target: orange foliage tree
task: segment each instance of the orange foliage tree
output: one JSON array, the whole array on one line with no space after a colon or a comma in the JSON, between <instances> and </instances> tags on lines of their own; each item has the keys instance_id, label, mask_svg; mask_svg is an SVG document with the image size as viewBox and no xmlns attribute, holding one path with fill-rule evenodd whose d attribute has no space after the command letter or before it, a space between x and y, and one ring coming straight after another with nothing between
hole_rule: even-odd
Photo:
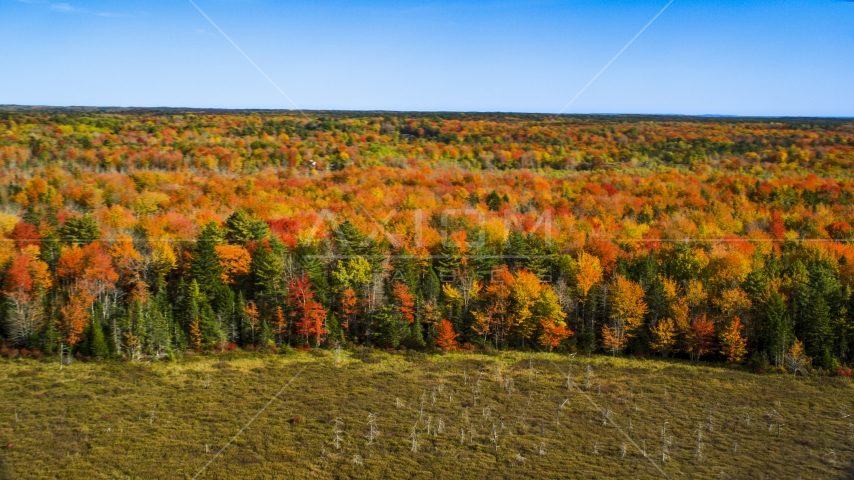
<instances>
[{"instance_id":1,"label":"orange foliage tree","mask_svg":"<svg viewBox=\"0 0 854 480\"><path fill-rule=\"evenodd\" d=\"M743 360L747 352L746 344L748 340L742 336L744 327L740 318L737 315L719 334L719 340L721 347L721 353L724 354L729 362L738 363Z\"/></svg>"},{"instance_id":2,"label":"orange foliage tree","mask_svg":"<svg viewBox=\"0 0 854 480\"><path fill-rule=\"evenodd\" d=\"M442 319L436 326L436 337L435 342L438 347L445 352L456 350L458 346L457 338L460 336L455 332L452 323L446 319Z\"/></svg>"},{"instance_id":3,"label":"orange foliage tree","mask_svg":"<svg viewBox=\"0 0 854 480\"><path fill-rule=\"evenodd\" d=\"M94 299L90 293L84 289L80 288L73 288L70 293L68 301L61 309L61 314L57 324L58 330L60 334L59 343L69 346L73 346L79 343L83 338L83 332L88 325L91 317L90 308Z\"/></svg>"},{"instance_id":4,"label":"orange foliage tree","mask_svg":"<svg viewBox=\"0 0 854 480\"><path fill-rule=\"evenodd\" d=\"M415 296L410 293L408 288L403 282L395 282L393 285L392 294L395 299L397 310L402 320L410 324L412 324L415 320Z\"/></svg>"},{"instance_id":5,"label":"orange foliage tree","mask_svg":"<svg viewBox=\"0 0 854 480\"><path fill-rule=\"evenodd\" d=\"M357 313L357 297L355 291L351 288L347 288L342 292L341 299L342 327L346 332L348 330L351 321Z\"/></svg>"},{"instance_id":6,"label":"orange foliage tree","mask_svg":"<svg viewBox=\"0 0 854 480\"><path fill-rule=\"evenodd\" d=\"M547 319L543 319L541 323L543 331L539 339L542 346L548 348L550 352L564 340L575 334L566 327L565 323Z\"/></svg>"},{"instance_id":7,"label":"orange foliage tree","mask_svg":"<svg viewBox=\"0 0 854 480\"><path fill-rule=\"evenodd\" d=\"M215 248L219 263L222 268L221 276L224 283L229 284L235 284L238 278L247 275L250 271L251 263L252 259L250 254L243 246L226 244L228 245L217 245Z\"/></svg>"}]
</instances>

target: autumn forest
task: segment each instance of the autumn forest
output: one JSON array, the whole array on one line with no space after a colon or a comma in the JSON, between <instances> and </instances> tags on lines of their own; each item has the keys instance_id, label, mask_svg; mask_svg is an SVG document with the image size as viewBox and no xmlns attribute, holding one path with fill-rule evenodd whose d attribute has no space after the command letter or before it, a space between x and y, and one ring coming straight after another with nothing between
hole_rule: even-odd
<instances>
[{"instance_id":1,"label":"autumn forest","mask_svg":"<svg viewBox=\"0 0 854 480\"><path fill-rule=\"evenodd\" d=\"M515 350L645 357L658 356L749 365L751 369L850 375L854 357L854 179L854 124L844 120L481 114L181 111L177 110L4 109L0 117L0 352L5 356L56 357L62 361L107 359L154 360L195 352L242 350L272 352L354 345L429 352Z\"/></svg>"}]
</instances>

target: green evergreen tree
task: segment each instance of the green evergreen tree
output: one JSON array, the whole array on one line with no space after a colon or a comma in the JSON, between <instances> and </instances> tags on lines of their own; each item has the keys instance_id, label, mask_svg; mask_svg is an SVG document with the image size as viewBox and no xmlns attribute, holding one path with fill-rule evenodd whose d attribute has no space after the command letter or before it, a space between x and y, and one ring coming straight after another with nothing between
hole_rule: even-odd
<instances>
[{"instance_id":1,"label":"green evergreen tree","mask_svg":"<svg viewBox=\"0 0 854 480\"><path fill-rule=\"evenodd\" d=\"M410 336L410 348L420 349L425 347L426 345L423 333L423 324L421 320L420 316L416 316L415 320L410 326L411 331Z\"/></svg>"},{"instance_id":2,"label":"green evergreen tree","mask_svg":"<svg viewBox=\"0 0 854 480\"><path fill-rule=\"evenodd\" d=\"M321 254L318 245L312 244L300 243L297 247L296 252L300 265L310 279L315 291L315 299L328 308L329 306L329 285L326 273L326 267L321 258Z\"/></svg>"},{"instance_id":3,"label":"green evergreen tree","mask_svg":"<svg viewBox=\"0 0 854 480\"><path fill-rule=\"evenodd\" d=\"M340 342L343 343L345 339L343 330L338 320L336 315L333 313L327 317L327 326L328 334L327 332L326 342L328 345L332 345L336 342Z\"/></svg>"},{"instance_id":4,"label":"green evergreen tree","mask_svg":"<svg viewBox=\"0 0 854 480\"><path fill-rule=\"evenodd\" d=\"M511 271L515 271L523 267L528 260L529 250L528 242L523 234L517 230L512 230L508 236L506 248L506 253L505 260L508 267Z\"/></svg>"},{"instance_id":5,"label":"green evergreen tree","mask_svg":"<svg viewBox=\"0 0 854 480\"><path fill-rule=\"evenodd\" d=\"M393 314L391 305L386 305L372 313L373 321L377 326L375 334L375 340L379 346L387 348L398 348L403 340L409 336L409 325L402 322Z\"/></svg>"},{"instance_id":6,"label":"green evergreen tree","mask_svg":"<svg viewBox=\"0 0 854 480\"><path fill-rule=\"evenodd\" d=\"M423 296L423 300L425 303L430 302L434 302L438 299L441 287L439 279L434 268L432 268L432 260L428 266L423 271L421 277L421 288L419 293Z\"/></svg>"},{"instance_id":7,"label":"green evergreen tree","mask_svg":"<svg viewBox=\"0 0 854 480\"><path fill-rule=\"evenodd\" d=\"M279 242L264 241L255 250L252 257L251 272L253 280L255 299L263 306L265 311L269 313L273 305L280 304L285 292L284 277L284 265L282 259L285 254L283 247Z\"/></svg>"},{"instance_id":8,"label":"green evergreen tree","mask_svg":"<svg viewBox=\"0 0 854 480\"><path fill-rule=\"evenodd\" d=\"M537 275L542 280L551 280L551 276L553 269L554 258L556 253L553 242L549 242L542 238L533 234L529 234L526 242L528 246L525 258L521 262L522 267Z\"/></svg>"},{"instance_id":9,"label":"green evergreen tree","mask_svg":"<svg viewBox=\"0 0 854 480\"><path fill-rule=\"evenodd\" d=\"M56 323L56 319L51 315L49 315L46 322L43 336L44 340L42 350L45 354L50 355L56 353L58 349L59 335Z\"/></svg>"},{"instance_id":10,"label":"green evergreen tree","mask_svg":"<svg viewBox=\"0 0 854 480\"><path fill-rule=\"evenodd\" d=\"M486 196L486 202L487 206L490 211L497 212L501 210L502 204L504 200L497 192L493 191Z\"/></svg>"},{"instance_id":11,"label":"green evergreen tree","mask_svg":"<svg viewBox=\"0 0 854 480\"><path fill-rule=\"evenodd\" d=\"M345 257L361 256L364 253L365 245L364 246L365 238L350 221L346 221L337 226L333 232L335 245L338 255Z\"/></svg>"},{"instance_id":12,"label":"green evergreen tree","mask_svg":"<svg viewBox=\"0 0 854 480\"><path fill-rule=\"evenodd\" d=\"M437 257L434 262L437 270L437 274L441 283L451 283L456 272L462 263L459 247L455 241L448 237L441 241L438 247Z\"/></svg>"},{"instance_id":13,"label":"green evergreen tree","mask_svg":"<svg viewBox=\"0 0 854 480\"><path fill-rule=\"evenodd\" d=\"M105 337L101 322L97 315L93 321L90 328L89 351L89 355L95 358L109 359L110 355L110 350Z\"/></svg>"},{"instance_id":14,"label":"green evergreen tree","mask_svg":"<svg viewBox=\"0 0 854 480\"><path fill-rule=\"evenodd\" d=\"M203 227L192 251L192 261L190 265L190 275L197 283L199 291L207 297L212 298L215 291L223 285L222 270L215 248L223 242L223 232L214 222L210 222Z\"/></svg>"},{"instance_id":15,"label":"green evergreen tree","mask_svg":"<svg viewBox=\"0 0 854 480\"><path fill-rule=\"evenodd\" d=\"M226 231L226 238L229 242L236 243L244 243L250 241L259 241L265 238L269 235L269 226L264 222L254 218L243 209L239 209L232 214L226 221L225 227Z\"/></svg>"},{"instance_id":16,"label":"green evergreen tree","mask_svg":"<svg viewBox=\"0 0 854 480\"><path fill-rule=\"evenodd\" d=\"M482 229L478 228L473 231L472 236L472 244L469 251L468 260L473 272L478 279L491 279L492 269L500 263L499 253L494 246L487 243L486 234Z\"/></svg>"},{"instance_id":17,"label":"green evergreen tree","mask_svg":"<svg viewBox=\"0 0 854 480\"><path fill-rule=\"evenodd\" d=\"M187 306L185 318L186 328L185 332L189 330L190 325L198 319L203 339L205 343L211 343L219 341L224 338L224 334L218 327L217 317L210 304L204 296L197 281L194 278L187 286L186 300Z\"/></svg>"},{"instance_id":18,"label":"green evergreen tree","mask_svg":"<svg viewBox=\"0 0 854 480\"><path fill-rule=\"evenodd\" d=\"M782 297L778 292L773 291L765 304L761 322L760 330L761 340L768 353L768 356L775 365L782 365L783 357L789 346L792 337L791 324L788 314L787 308Z\"/></svg>"},{"instance_id":19,"label":"green evergreen tree","mask_svg":"<svg viewBox=\"0 0 854 480\"><path fill-rule=\"evenodd\" d=\"M833 320L838 317L833 310L834 304L841 286L827 267L817 262L811 262L807 267L809 281L807 285L803 285L798 289L797 302L799 323L797 332L799 337L803 340L806 354L814 359L817 364L826 368L833 365L833 348L834 342L832 324Z\"/></svg>"},{"instance_id":20,"label":"green evergreen tree","mask_svg":"<svg viewBox=\"0 0 854 480\"><path fill-rule=\"evenodd\" d=\"M75 244L87 244L93 241L101 238L101 232L96 219L88 214L81 217L72 217L68 219L60 230L60 237L63 241Z\"/></svg>"},{"instance_id":21,"label":"green evergreen tree","mask_svg":"<svg viewBox=\"0 0 854 480\"><path fill-rule=\"evenodd\" d=\"M270 326L266 320L261 320L259 332L258 337L258 346L265 351L271 346L275 344L273 339L273 335Z\"/></svg>"}]
</instances>

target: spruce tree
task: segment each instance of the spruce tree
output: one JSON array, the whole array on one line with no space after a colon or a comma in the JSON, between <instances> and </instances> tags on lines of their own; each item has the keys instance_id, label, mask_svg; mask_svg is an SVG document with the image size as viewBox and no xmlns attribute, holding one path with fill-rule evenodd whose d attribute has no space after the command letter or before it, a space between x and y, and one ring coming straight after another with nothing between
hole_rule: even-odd
<instances>
[{"instance_id":1,"label":"spruce tree","mask_svg":"<svg viewBox=\"0 0 854 480\"><path fill-rule=\"evenodd\" d=\"M428 265L423 271L421 277L421 292L418 292L422 294L424 303L435 302L438 298L441 287L439 279L432 265ZM432 260L429 264L433 264Z\"/></svg>"},{"instance_id":2,"label":"spruce tree","mask_svg":"<svg viewBox=\"0 0 854 480\"><path fill-rule=\"evenodd\" d=\"M327 331L326 343L329 345L333 345L336 341L343 343L345 339L343 330L338 320L336 315L333 313L328 316L327 321Z\"/></svg>"},{"instance_id":3,"label":"spruce tree","mask_svg":"<svg viewBox=\"0 0 854 480\"><path fill-rule=\"evenodd\" d=\"M275 345L273 337L272 331L269 324L266 320L261 320L258 337L258 344L262 351L266 351L271 345Z\"/></svg>"},{"instance_id":4,"label":"spruce tree","mask_svg":"<svg viewBox=\"0 0 854 480\"><path fill-rule=\"evenodd\" d=\"M773 291L765 305L761 320L762 322L760 330L761 339L773 363L778 366L782 364L783 357L788 348L792 336L791 325L787 309L782 297L778 292Z\"/></svg>"},{"instance_id":5,"label":"spruce tree","mask_svg":"<svg viewBox=\"0 0 854 480\"><path fill-rule=\"evenodd\" d=\"M90 329L89 350L89 355L96 358L106 359L110 357L110 351L102 328L101 321L96 317L92 322Z\"/></svg>"},{"instance_id":6,"label":"spruce tree","mask_svg":"<svg viewBox=\"0 0 854 480\"><path fill-rule=\"evenodd\" d=\"M424 339L423 330L423 325L420 316L416 316L415 321L410 325L411 333L411 347L418 349L424 348L426 344Z\"/></svg>"},{"instance_id":7,"label":"spruce tree","mask_svg":"<svg viewBox=\"0 0 854 480\"><path fill-rule=\"evenodd\" d=\"M223 285L222 270L215 248L223 242L223 232L214 222L210 222L203 227L192 252L193 257L190 267L190 275L197 282L198 290L210 299L217 288Z\"/></svg>"},{"instance_id":8,"label":"spruce tree","mask_svg":"<svg viewBox=\"0 0 854 480\"><path fill-rule=\"evenodd\" d=\"M450 283L457 269L462 263L459 247L455 241L450 238L445 238L440 242L436 261L434 263L436 267L439 278L442 283Z\"/></svg>"},{"instance_id":9,"label":"spruce tree","mask_svg":"<svg viewBox=\"0 0 854 480\"><path fill-rule=\"evenodd\" d=\"M259 241L265 238L269 235L269 227L265 222L254 218L243 209L239 209L232 214L226 221L225 227L226 231L226 238L229 242L241 244L250 241Z\"/></svg>"},{"instance_id":10,"label":"spruce tree","mask_svg":"<svg viewBox=\"0 0 854 480\"><path fill-rule=\"evenodd\" d=\"M513 230L509 235L507 240L506 253L505 259L509 269L513 271L523 267L528 258L529 250L529 245L524 235L517 230Z\"/></svg>"},{"instance_id":11,"label":"spruce tree","mask_svg":"<svg viewBox=\"0 0 854 480\"><path fill-rule=\"evenodd\" d=\"M326 269L321 257L318 245L301 243L296 250L300 265L310 279L315 291L315 298L322 304L328 307L328 302L329 286L326 275Z\"/></svg>"},{"instance_id":12,"label":"spruce tree","mask_svg":"<svg viewBox=\"0 0 854 480\"><path fill-rule=\"evenodd\" d=\"M487 206L490 211L497 212L501 210L502 204L504 200L496 191L492 191L486 198L486 202Z\"/></svg>"},{"instance_id":13,"label":"spruce tree","mask_svg":"<svg viewBox=\"0 0 854 480\"><path fill-rule=\"evenodd\" d=\"M496 251L494 246L489 244L486 240L486 235L484 231L478 228L472 233L473 244L470 249L469 254L469 263L474 273L478 279L491 279L492 269L500 263L498 256L500 252Z\"/></svg>"},{"instance_id":14,"label":"spruce tree","mask_svg":"<svg viewBox=\"0 0 854 480\"><path fill-rule=\"evenodd\" d=\"M284 266L282 260L283 252L278 252L280 243L271 241L258 246L252 256L251 272L253 280L255 299L265 306L279 303L284 293Z\"/></svg>"},{"instance_id":15,"label":"spruce tree","mask_svg":"<svg viewBox=\"0 0 854 480\"><path fill-rule=\"evenodd\" d=\"M75 244L88 244L95 240L101 239L101 231L95 218L88 214L81 217L72 217L68 219L60 230L60 238L64 241Z\"/></svg>"}]
</instances>

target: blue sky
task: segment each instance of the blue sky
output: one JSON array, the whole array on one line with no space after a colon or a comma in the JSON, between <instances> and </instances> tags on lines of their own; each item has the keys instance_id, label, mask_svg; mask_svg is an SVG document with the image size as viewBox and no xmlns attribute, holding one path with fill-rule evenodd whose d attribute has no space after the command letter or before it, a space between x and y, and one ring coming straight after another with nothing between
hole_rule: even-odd
<instances>
[{"instance_id":1,"label":"blue sky","mask_svg":"<svg viewBox=\"0 0 854 480\"><path fill-rule=\"evenodd\" d=\"M300 108L471 111L558 112L668 1L664 0L454 0L400 1L384 0L194 0L281 88ZM785 116L854 116L854 2L837 0L677 0L567 109L567 113L656 113ZM284 108L294 107L186 0L0 0L0 104L171 107Z\"/></svg>"}]
</instances>

